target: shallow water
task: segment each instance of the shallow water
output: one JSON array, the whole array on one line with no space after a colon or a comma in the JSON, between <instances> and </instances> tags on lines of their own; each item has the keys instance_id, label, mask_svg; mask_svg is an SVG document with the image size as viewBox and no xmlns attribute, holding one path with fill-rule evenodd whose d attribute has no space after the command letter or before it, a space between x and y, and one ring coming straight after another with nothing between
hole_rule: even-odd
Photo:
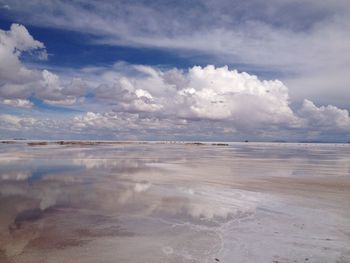
<instances>
[{"instance_id":1,"label":"shallow water","mask_svg":"<svg viewBox=\"0 0 350 263\"><path fill-rule=\"evenodd\" d=\"M350 145L312 144L295 144L237 143L226 146L168 144L68 145L47 145L29 146L25 142L0 145L0 262L215 262L350 262Z\"/></svg>"}]
</instances>

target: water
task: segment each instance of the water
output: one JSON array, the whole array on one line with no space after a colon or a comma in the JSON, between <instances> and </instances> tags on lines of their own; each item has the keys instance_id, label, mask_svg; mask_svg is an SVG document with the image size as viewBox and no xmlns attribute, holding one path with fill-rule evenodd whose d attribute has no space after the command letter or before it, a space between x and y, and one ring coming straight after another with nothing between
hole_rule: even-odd
<instances>
[{"instance_id":1,"label":"water","mask_svg":"<svg viewBox=\"0 0 350 263\"><path fill-rule=\"evenodd\" d=\"M350 145L330 144L295 144L237 143L225 146L165 144L38 145L31 146L21 143L0 145L0 262L207 262L350 262Z\"/></svg>"}]
</instances>

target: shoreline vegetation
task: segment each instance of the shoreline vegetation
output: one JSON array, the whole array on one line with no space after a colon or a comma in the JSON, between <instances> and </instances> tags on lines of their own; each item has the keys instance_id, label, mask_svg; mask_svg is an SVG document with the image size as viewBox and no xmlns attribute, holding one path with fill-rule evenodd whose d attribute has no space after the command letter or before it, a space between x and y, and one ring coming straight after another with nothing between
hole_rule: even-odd
<instances>
[{"instance_id":1,"label":"shoreline vegetation","mask_svg":"<svg viewBox=\"0 0 350 263\"><path fill-rule=\"evenodd\" d=\"M102 144L111 145L138 144L177 144L184 145L205 146L229 146L229 144L227 143L220 143L198 142L175 141L158 141L160 142L154 141L101 141L79 140L70 140L64 141L66 140L54 141L29 141L23 140L19 141L15 140L4 140L0 141L1 144L13 144L17 143L24 142L29 146L33 146L56 145L79 145L77 146L84 145L100 145Z\"/></svg>"}]
</instances>

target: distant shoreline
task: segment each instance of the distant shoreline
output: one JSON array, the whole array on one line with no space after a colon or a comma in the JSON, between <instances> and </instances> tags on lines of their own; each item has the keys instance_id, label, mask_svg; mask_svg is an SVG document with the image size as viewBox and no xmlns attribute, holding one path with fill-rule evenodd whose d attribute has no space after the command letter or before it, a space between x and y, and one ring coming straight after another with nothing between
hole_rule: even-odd
<instances>
[{"instance_id":1,"label":"distant shoreline","mask_svg":"<svg viewBox=\"0 0 350 263\"><path fill-rule=\"evenodd\" d=\"M116 145L139 144L172 144L181 145L204 146L227 146L235 144L247 144L251 143L256 144L341 144L345 145L350 144L350 142L332 142L310 141L291 142L281 141L262 142L256 141L243 141L221 142L197 141L140 141L106 140L37 140L15 139L9 140L1 140L0 144L14 144L18 143L27 144L28 146L61 145Z\"/></svg>"}]
</instances>

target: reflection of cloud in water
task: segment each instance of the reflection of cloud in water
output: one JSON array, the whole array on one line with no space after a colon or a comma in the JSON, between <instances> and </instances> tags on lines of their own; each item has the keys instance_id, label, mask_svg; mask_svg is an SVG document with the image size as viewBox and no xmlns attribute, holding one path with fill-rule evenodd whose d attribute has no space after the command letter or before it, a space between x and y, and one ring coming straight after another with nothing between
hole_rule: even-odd
<instances>
[{"instance_id":1,"label":"reflection of cloud in water","mask_svg":"<svg viewBox=\"0 0 350 263\"><path fill-rule=\"evenodd\" d=\"M235 190L229 191L220 191L217 193L215 192L218 191L213 188L200 192L199 202L189 202L188 207L188 211L191 216L197 218L213 219L217 218L222 219L226 219L230 216L234 216L238 214L249 214L254 213L256 207L258 202L262 197L258 198L254 196L250 193L244 193L244 191Z\"/></svg>"},{"instance_id":2,"label":"reflection of cloud in water","mask_svg":"<svg viewBox=\"0 0 350 263\"><path fill-rule=\"evenodd\" d=\"M135 160L123 160L103 159L88 158L86 159L73 159L73 163L80 166L84 166L86 170L99 169L106 169L111 170L115 172L131 172L141 170L146 168L145 163L141 161Z\"/></svg>"},{"instance_id":3,"label":"reflection of cloud in water","mask_svg":"<svg viewBox=\"0 0 350 263\"><path fill-rule=\"evenodd\" d=\"M146 182L142 182L140 183L136 183L134 187L134 191L139 193L142 192L143 192L149 189L151 185L150 183Z\"/></svg>"},{"instance_id":4,"label":"reflection of cloud in water","mask_svg":"<svg viewBox=\"0 0 350 263\"><path fill-rule=\"evenodd\" d=\"M24 180L28 179L32 174L30 172L26 171L17 171L15 172L11 172L0 174L0 180L16 180L14 181Z\"/></svg>"},{"instance_id":5,"label":"reflection of cloud in water","mask_svg":"<svg viewBox=\"0 0 350 263\"><path fill-rule=\"evenodd\" d=\"M213 188L213 187L200 187L194 188L176 190L165 190L163 194L159 196L161 200L152 202L152 204L147 212L166 215L169 219L169 215L175 216L177 221L197 220L219 222L235 218L236 217L247 216L254 213L257 203L262 199L258 194L254 195L251 193L240 190L229 190Z\"/></svg>"},{"instance_id":6,"label":"reflection of cloud in water","mask_svg":"<svg viewBox=\"0 0 350 263\"><path fill-rule=\"evenodd\" d=\"M324 147L309 148L292 146L286 150L285 146L251 144L221 148L213 147L146 145L123 147L53 147L49 149L51 155L41 147L19 153L22 157L16 160L16 151L10 153L0 152L0 250L6 251L7 256L29 255L30 251L25 249L51 249L86 246L87 239L93 243L90 248L94 247L101 238L123 236L122 241L137 246L139 240L141 248L147 238L153 238L151 244L156 241L160 244L157 251L168 258L177 256L182 260L184 256L184 241L180 239L185 236L198 238L198 243L209 248L218 247L220 241L216 232L223 224L244 218L253 218L261 205L270 203L271 184L265 182L266 194L244 190L249 189L249 182L259 182L259 178L286 177L309 177L332 175L349 176L350 148ZM16 218L21 221L21 227L9 231L9 226L14 225ZM35 182L27 183L29 179L35 172L40 173ZM186 244L190 247L202 252L195 244ZM29 217L33 211L39 216Z\"/></svg>"}]
</instances>

